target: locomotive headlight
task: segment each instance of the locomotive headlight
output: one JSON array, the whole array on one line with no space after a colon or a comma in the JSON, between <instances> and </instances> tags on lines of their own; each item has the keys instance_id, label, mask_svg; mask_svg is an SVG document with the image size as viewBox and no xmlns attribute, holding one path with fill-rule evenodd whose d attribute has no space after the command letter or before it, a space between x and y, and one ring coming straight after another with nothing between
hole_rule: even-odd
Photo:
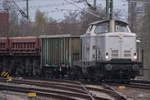
<instances>
[{"instance_id":1,"label":"locomotive headlight","mask_svg":"<svg viewBox=\"0 0 150 100\"><path fill-rule=\"evenodd\" d=\"M104 57L107 59L109 59L109 56L107 55Z\"/></svg>"},{"instance_id":2,"label":"locomotive headlight","mask_svg":"<svg viewBox=\"0 0 150 100\"><path fill-rule=\"evenodd\" d=\"M137 57L137 54L135 52L134 54L134 58L136 61Z\"/></svg>"},{"instance_id":3,"label":"locomotive headlight","mask_svg":"<svg viewBox=\"0 0 150 100\"><path fill-rule=\"evenodd\" d=\"M106 53L105 58L108 59L109 59L109 57L108 53Z\"/></svg>"}]
</instances>

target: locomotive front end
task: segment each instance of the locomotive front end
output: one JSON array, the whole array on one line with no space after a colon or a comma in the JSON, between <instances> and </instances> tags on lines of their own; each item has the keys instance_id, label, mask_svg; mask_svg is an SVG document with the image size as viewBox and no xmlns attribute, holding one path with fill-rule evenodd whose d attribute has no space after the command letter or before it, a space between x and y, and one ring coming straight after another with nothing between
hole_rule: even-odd
<instances>
[{"instance_id":1,"label":"locomotive front end","mask_svg":"<svg viewBox=\"0 0 150 100\"><path fill-rule=\"evenodd\" d=\"M122 32L116 32L112 33L106 34L105 45L105 63L106 61L105 67L106 77L125 79L135 78L135 76L139 74L139 70L141 65L140 64L137 60L136 43L136 35L132 33ZM110 73L111 71L111 75Z\"/></svg>"},{"instance_id":2,"label":"locomotive front end","mask_svg":"<svg viewBox=\"0 0 150 100\"><path fill-rule=\"evenodd\" d=\"M87 73L91 74L90 75L90 77L96 77L97 79L104 80L128 80L133 79L137 76L140 75L140 71L142 67L142 63L138 61L138 57L136 45L136 34L131 32L129 28L127 23L121 21L115 20L108 20L104 21L101 21L92 23L88 30L86 34L82 36L82 52L83 52L82 56L82 60L87 69ZM88 52L88 56L87 54Z\"/></svg>"},{"instance_id":3,"label":"locomotive front end","mask_svg":"<svg viewBox=\"0 0 150 100\"><path fill-rule=\"evenodd\" d=\"M136 40L136 35L135 33L131 33L127 25L127 24L119 22L115 22L115 25L114 32L111 32L105 35L105 62L106 64L104 66L105 72L105 78L109 79L113 79L128 80L133 79L137 76L140 75L140 71L142 67L142 66L141 62L139 62L137 57Z\"/></svg>"}]
</instances>

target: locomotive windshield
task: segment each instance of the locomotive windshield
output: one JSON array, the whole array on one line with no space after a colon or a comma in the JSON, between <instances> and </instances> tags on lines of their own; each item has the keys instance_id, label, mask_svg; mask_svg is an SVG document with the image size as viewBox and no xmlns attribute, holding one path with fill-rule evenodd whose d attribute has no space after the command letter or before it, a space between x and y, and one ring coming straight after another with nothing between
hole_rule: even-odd
<instances>
[{"instance_id":1,"label":"locomotive windshield","mask_svg":"<svg viewBox=\"0 0 150 100\"><path fill-rule=\"evenodd\" d=\"M109 32L109 24L107 23L101 23L103 24L99 24L96 26L95 33L97 34Z\"/></svg>"},{"instance_id":2,"label":"locomotive windshield","mask_svg":"<svg viewBox=\"0 0 150 100\"><path fill-rule=\"evenodd\" d=\"M113 20L109 21L111 20L107 20L105 21L98 22L100 21L98 21L91 24L96 26L95 31L96 34L101 34L111 32L130 32L130 30L127 23L121 21Z\"/></svg>"},{"instance_id":3,"label":"locomotive windshield","mask_svg":"<svg viewBox=\"0 0 150 100\"><path fill-rule=\"evenodd\" d=\"M116 32L129 32L128 27L126 24L122 23L116 22Z\"/></svg>"}]
</instances>

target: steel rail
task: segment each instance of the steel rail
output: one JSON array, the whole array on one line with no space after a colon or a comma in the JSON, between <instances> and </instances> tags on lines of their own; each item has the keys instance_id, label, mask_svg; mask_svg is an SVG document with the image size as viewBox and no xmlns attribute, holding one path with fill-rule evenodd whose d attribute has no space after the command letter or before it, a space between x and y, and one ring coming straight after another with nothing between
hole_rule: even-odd
<instances>
[{"instance_id":1,"label":"steel rail","mask_svg":"<svg viewBox=\"0 0 150 100\"><path fill-rule=\"evenodd\" d=\"M115 98L117 98L117 100L126 100L128 99L125 97L121 97L123 96L119 94L115 91L111 89L110 91L110 87L108 90L108 88L106 89L102 89L91 87L87 87L89 86L85 87L89 90L93 91L102 92L107 94ZM122 99L122 98L123 98L124 99Z\"/></svg>"},{"instance_id":2,"label":"steel rail","mask_svg":"<svg viewBox=\"0 0 150 100\"><path fill-rule=\"evenodd\" d=\"M48 81L36 80L32 79L34 80L20 79L13 79L13 81L17 81L28 82L37 82L45 84L59 85L67 86L68 88L68 86L76 88L81 88L80 83L81 82L67 80L51 80L49 79ZM4 80L5 79L0 79L0 80Z\"/></svg>"},{"instance_id":3,"label":"steel rail","mask_svg":"<svg viewBox=\"0 0 150 100\"><path fill-rule=\"evenodd\" d=\"M150 89L150 84L146 84L138 83L130 83L128 84L124 84L124 86L133 88L146 89Z\"/></svg>"},{"instance_id":4,"label":"steel rail","mask_svg":"<svg viewBox=\"0 0 150 100\"><path fill-rule=\"evenodd\" d=\"M129 82L135 83L139 83L146 84L150 84L150 80L132 80Z\"/></svg>"},{"instance_id":5,"label":"steel rail","mask_svg":"<svg viewBox=\"0 0 150 100\"><path fill-rule=\"evenodd\" d=\"M116 86L124 86L133 88L146 89L150 89L150 84L149 83L145 83L144 81L144 83L140 82L137 82L133 81L135 82L125 83L108 83L109 85Z\"/></svg>"},{"instance_id":6,"label":"steel rail","mask_svg":"<svg viewBox=\"0 0 150 100\"><path fill-rule=\"evenodd\" d=\"M61 98L65 100L77 100L75 99L67 96L61 95L59 93L59 95L52 93L48 93L36 91L28 90L24 88L11 87L9 86L0 85L0 90L5 90L9 91L18 92L25 93L36 92L37 96L49 97L53 97L58 99Z\"/></svg>"},{"instance_id":7,"label":"steel rail","mask_svg":"<svg viewBox=\"0 0 150 100\"><path fill-rule=\"evenodd\" d=\"M81 82L80 85L80 86L79 85L77 89L74 88L68 87L66 88L65 86L65 88L61 86L57 86L58 84L57 85L54 84L48 85L49 81L46 86L46 84L43 84L43 82L39 83L36 82L32 83L34 81L29 81L21 80L17 81L19 80L14 80L8 83L22 84L25 84L30 85L28 84L32 85L44 87L48 88L48 87L50 88L57 89L56 91L52 90L48 89L50 90L41 89L43 90L39 89L31 88L27 88L27 90L37 91L40 92L38 91L42 92L40 91L45 92L51 93L55 94L54 93L58 95L61 94L65 95L66 96L79 97L80 95L80 98L85 98L89 100L89 99L92 100L111 100L109 99L108 99L101 97L94 96L86 89L84 85L83 86ZM68 93L67 91L66 93L66 89L72 91ZM1 81L6 82L6 80L0 80ZM6 86L8 87L12 88L10 86ZM79 87L80 87L80 90L78 90ZM14 85L13 88L15 88ZM63 84L59 84L60 85L61 85ZM25 90L24 88L23 90ZM62 91L63 89L63 93ZM73 91L75 92L72 92Z\"/></svg>"},{"instance_id":8,"label":"steel rail","mask_svg":"<svg viewBox=\"0 0 150 100\"><path fill-rule=\"evenodd\" d=\"M90 96L91 100L95 100L94 95L93 97L92 93L90 93L86 87L81 83L80 84L89 96Z\"/></svg>"},{"instance_id":9,"label":"steel rail","mask_svg":"<svg viewBox=\"0 0 150 100\"><path fill-rule=\"evenodd\" d=\"M91 100L98 100L96 99L105 100L107 99L99 97L93 95L93 94L89 92L89 90L93 90L99 92L105 93L115 98L117 98L117 100L126 100L128 99L124 99L126 98L122 96L115 91L109 88L108 90L108 87L110 86L107 86L107 89L102 89L88 87L84 85L80 82L65 81L63 80L56 80L56 83L55 80L52 80L52 82L50 81L42 81L38 80L37 82L37 80L33 81L34 80L18 79L12 79L14 80L9 83L22 84L24 84L37 86L49 88L54 89L60 90L69 91L76 93L78 93L74 95L78 96L76 95L79 93L86 95L88 95ZM5 82L7 81L3 79L0 79L0 81ZM48 91L53 93L56 91ZM105 88L106 88L106 86L104 86ZM62 83L63 82L65 83ZM68 82L70 83L67 83ZM74 84L71 84L72 83Z\"/></svg>"},{"instance_id":10,"label":"steel rail","mask_svg":"<svg viewBox=\"0 0 150 100\"><path fill-rule=\"evenodd\" d=\"M44 89L32 88L26 87L16 86L4 85L0 85L0 89L3 90L13 91L18 92L28 93L32 92L39 93L51 93L59 96L59 95L67 97L67 96L73 98L78 98L89 99L89 96L86 94L81 93L69 92L64 91L52 90L48 89L50 90Z\"/></svg>"},{"instance_id":11,"label":"steel rail","mask_svg":"<svg viewBox=\"0 0 150 100\"><path fill-rule=\"evenodd\" d=\"M48 82L50 81L51 82L57 82L64 83L68 83L76 85L80 85L80 82L76 81L66 80L60 79L56 79L42 78L24 78L20 80L28 80L41 81L45 82L43 81ZM19 80L20 79L14 78L15 80Z\"/></svg>"},{"instance_id":12,"label":"steel rail","mask_svg":"<svg viewBox=\"0 0 150 100\"><path fill-rule=\"evenodd\" d=\"M81 85L90 97L92 100L97 100L97 96L96 96L89 91L90 90L92 90L93 92L93 90L98 92L105 93L117 99L118 100L128 100L126 99L122 99L122 96L115 92L111 90L105 89L100 89L87 86L85 86L85 85L81 83ZM98 97L102 99L99 100L103 100L101 97Z\"/></svg>"},{"instance_id":13,"label":"steel rail","mask_svg":"<svg viewBox=\"0 0 150 100\"><path fill-rule=\"evenodd\" d=\"M19 80L14 80L8 83L22 84L33 85L43 87L57 89L61 90L59 89L63 90L72 91L82 93L86 93L82 88L81 86L74 86L61 84L48 82L49 83L45 82L35 82L31 81ZM6 80L0 80L0 82L6 82Z\"/></svg>"},{"instance_id":14,"label":"steel rail","mask_svg":"<svg viewBox=\"0 0 150 100\"><path fill-rule=\"evenodd\" d=\"M117 98L117 100L128 100L128 98L124 95L123 95L108 85L106 84L102 84L104 88L110 90L106 92L108 92L111 93L113 97Z\"/></svg>"},{"instance_id":15,"label":"steel rail","mask_svg":"<svg viewBox=\"0 0 150 100\"><path fill-rule=\"evenodd\" d=\"M88 94L76 93L72 92L72 93L70 92L60 91L41 89L29 88L25 87L17 86L0 85L0 90L4 90L16 92L27 93L35 92L37 95L37 96L52 97L57 98L63 100L75 100L79 99L92 100ZM109 99L103 98L94 96L95 100L111 100Z\"/></svg>"}]
</instances>

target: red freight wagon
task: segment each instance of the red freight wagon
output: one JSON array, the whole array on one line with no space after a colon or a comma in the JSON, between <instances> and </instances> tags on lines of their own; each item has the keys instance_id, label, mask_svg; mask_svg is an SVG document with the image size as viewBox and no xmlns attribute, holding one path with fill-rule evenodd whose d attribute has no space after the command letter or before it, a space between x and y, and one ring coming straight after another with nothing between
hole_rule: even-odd
<instances>
[{"instance_id":1,"label":"red freight wagon","mask_svg":"<svg viewBox=\"0 0 150 100\"><path fill-rule=\"evenodd\" d=\"M40 39L38 37L34 36L28 36L26 37L13 37L9 38L10 48L10 54L13 55L13 54L16 55L14 54L25 55L23 54L31 55L29 54L35 55L39 55L40 53Z\"/></svg>"},{"instance_id":2,"label":"red freight wagon","mask_svg":"<svg viewBox=\"0 0 150 100\"><path fill-rule=\"evenodd\" d=\"M7 42L9 42L7 37L0 37L0 54L9 54L9 43Z\"/></svg>"},{"instance_id":3,"label":"red freight wagon","mask_svg":"<svg viewBox=\"0 0 150 100\"><path fill-rule=\"evenodd\" d=\"M8 34L9 22L9 13L7 12L0 12L0 36L6 36L7 32Z\"/></svg>"}]
</instances>

